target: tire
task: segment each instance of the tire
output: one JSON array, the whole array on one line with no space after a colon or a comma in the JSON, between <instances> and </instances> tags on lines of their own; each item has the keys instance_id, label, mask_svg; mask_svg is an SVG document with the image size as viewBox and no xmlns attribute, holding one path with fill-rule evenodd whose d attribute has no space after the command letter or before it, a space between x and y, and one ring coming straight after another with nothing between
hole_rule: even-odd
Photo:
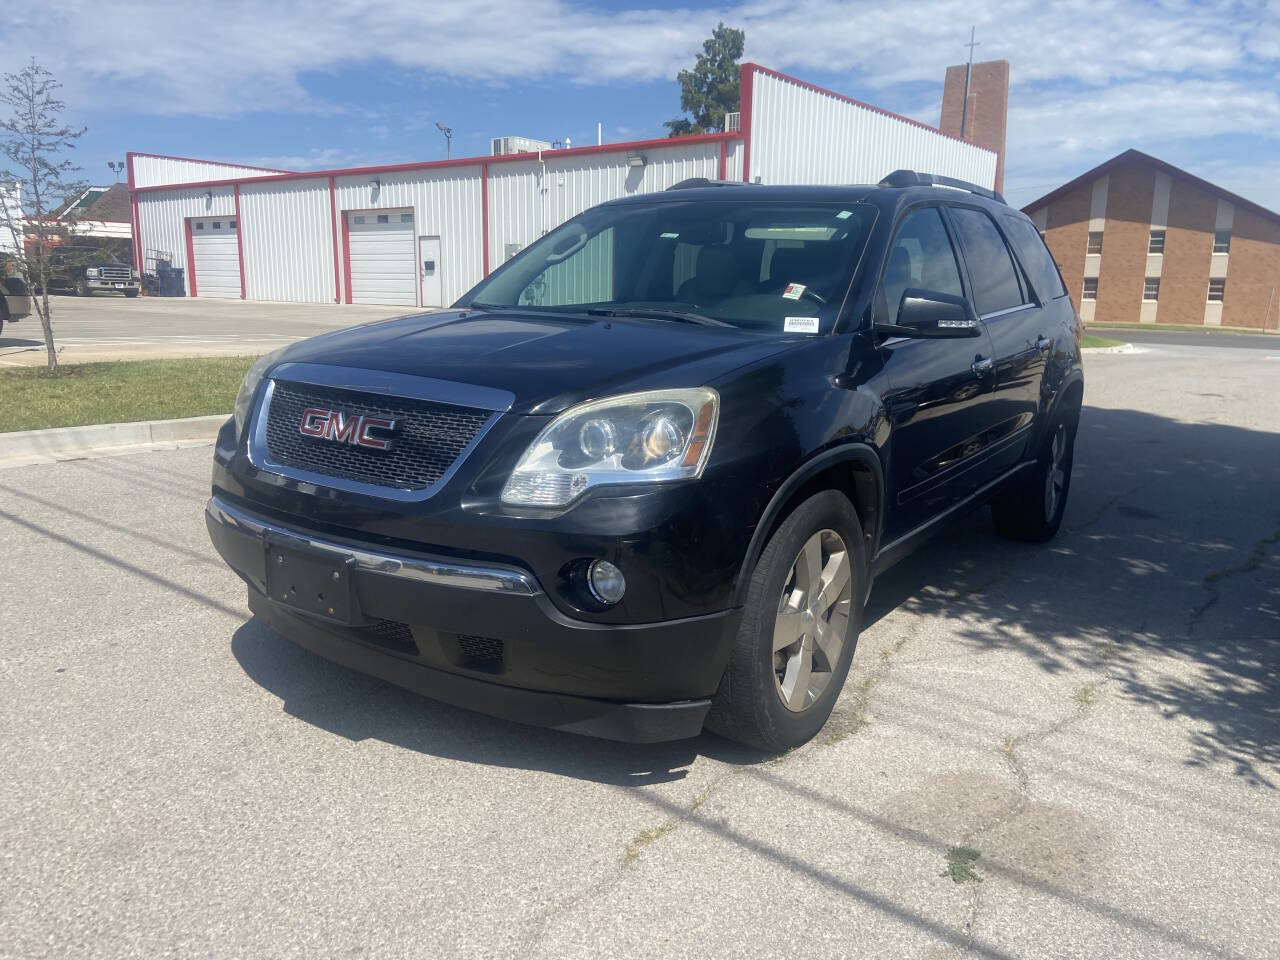
<instances>
[{"instance_id":1,"label":"tire","mask_svg":"<svg viewBox=\"0 0 1280 960\"><path fill-rule=\"evenodd\" d=\"M139 291L135 290L127 290L123 291L126 298L135 298L139 295Z\"/></svg>"},{"instance_id":2,"label":"tire","mask_svg":"<svg viewBox=\"0 0 1280 960\"><path fill-rule=\"evenodd\" d=\"M996 531L1006 538L1035 543L1045 543L1057 534L1062 521L1069 492L1074 454L1074 444L1079 422L1079 408L1073 408L1063 413L1048 432L1037 455L1035 468L1029 471L1013 486L1003 492L992 501L992 514Z\"/></svg>"},{"instance_id":3,"label":"tire","mask_svg":"<svg viewBox=\"0 0 1280 960\"><path fill-rule=\"evenodd\" d=\"M76 295L82 297L87 297L91 295L91 292L84 281L77 281L75 288Z\"/></svg>"},{"instance_id":4,"label":"tire","mask_svg":"<svg viewBox=\"0 0 1280 960\"><path fill-rule=\"evenodd\" d=\"M721 736L773 753L796 747L815 736L828 719L847 677L859 634L867 577L862 530L852 503L843 494L828 489L802 502L772 534L752 573L744 614L723 678L705 726ZM812 569L820 569L819 588L841 578L838 558L842 547L848 578L834 598L814 599ZM782 643L794 635L797 639L775 652L775 635ZM839 649L831 655L832 639L839 639ZM815 541L819 552L816 565L812 558Z\"/></svg>"}]
</instances>

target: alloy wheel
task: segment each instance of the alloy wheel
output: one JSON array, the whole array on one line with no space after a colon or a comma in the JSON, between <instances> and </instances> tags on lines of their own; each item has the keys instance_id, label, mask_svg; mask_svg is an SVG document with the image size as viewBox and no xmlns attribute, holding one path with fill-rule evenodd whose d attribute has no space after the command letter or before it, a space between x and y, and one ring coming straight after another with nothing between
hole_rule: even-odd
<instances>
[{"instance_id":1,"label":"alloy wheel","mask_svg":"<svg viewBox=\"0 0 1280 960\"><path fill-rule=\"evenodd\" d=\"M1046 473L1044 497L1045 517L1047 521L1052 522L1065 491L1066 481L1067 428L1065 424L1059 424L1054 434L1051 447L1049 468Z\"/></svg>"},{"instance_id":2,"label":"alloy wheel","mask_svg":"<svg viewBox=\"0 0 1280 960\"><path fill-rule=\"evenodd\" d=\"M827 687L839 661L847 637L851 603L852 578L848 551L842 538L834 530L824 529L809 537L793 562L779 602L773 637L775 686L782 703L792 712L800 712L813 704Z\"/></svg>"}]
</instances>

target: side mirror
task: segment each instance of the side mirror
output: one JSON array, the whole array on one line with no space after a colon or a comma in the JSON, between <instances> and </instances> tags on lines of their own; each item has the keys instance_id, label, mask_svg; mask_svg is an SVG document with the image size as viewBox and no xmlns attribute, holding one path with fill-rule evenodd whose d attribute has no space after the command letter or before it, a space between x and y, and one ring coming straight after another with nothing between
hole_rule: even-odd
<instances>
[{"instance_id":1,"label":"side mirror","mask_svg":"<svg viewBox=\"0 0 1280 960\"><path fill-rule=\"evenodd\" d=\"M896 323L877 324L875 329L887 335L916 338L967 338L981 336L980 320L967 298L936 291L910 288L904 291L899 305Z\"/></svg>"}]
</instances>

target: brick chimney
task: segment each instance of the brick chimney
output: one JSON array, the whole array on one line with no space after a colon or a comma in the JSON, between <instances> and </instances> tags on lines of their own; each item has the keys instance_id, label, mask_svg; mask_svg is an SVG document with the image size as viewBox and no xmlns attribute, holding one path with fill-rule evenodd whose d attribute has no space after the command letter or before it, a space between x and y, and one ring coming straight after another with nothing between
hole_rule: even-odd
<instances>
[{"instance_id":1,"label":"brick chimney","mask_svg":"<svg viewBox=\"0 0 1280 960\"><path fill-rule=\"evenodd\" d=\"M995 187L998 192L1003 189L1004 160L1006 136L1009 78L1009 62L1004 60L973 63L969 87L968 105L964 134L960 133L964 98L966 68L964 64L947 67L939 128L945 133L959 137L997 152Z\"/></svg>"}]
</instances>

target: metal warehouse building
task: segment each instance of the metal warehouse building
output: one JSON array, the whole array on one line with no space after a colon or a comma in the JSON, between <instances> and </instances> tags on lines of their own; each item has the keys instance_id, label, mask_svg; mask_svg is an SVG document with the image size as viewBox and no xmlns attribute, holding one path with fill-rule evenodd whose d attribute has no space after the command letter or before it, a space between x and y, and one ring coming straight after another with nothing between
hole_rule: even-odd
<instances>
[{"instance_id":1,"label":"metal warehouse building","mask_svg":"<svg viewBox=\"0 0 1280 960\"><path fill-rule=\"evenodd\" d=\"M690 177L795 184L875 182L894 169L905 167L994 186L998 154L925 125L753 64L742 65L742 112L725 133L443 161L299 173L140 153L127 155L136 264L151 263L161 254L185 270L189 296L282 301L368 303L432 307L452 303L494 267L554 227L596 204L631 194L659 191Z\"/></svg>"}]
</instances>

